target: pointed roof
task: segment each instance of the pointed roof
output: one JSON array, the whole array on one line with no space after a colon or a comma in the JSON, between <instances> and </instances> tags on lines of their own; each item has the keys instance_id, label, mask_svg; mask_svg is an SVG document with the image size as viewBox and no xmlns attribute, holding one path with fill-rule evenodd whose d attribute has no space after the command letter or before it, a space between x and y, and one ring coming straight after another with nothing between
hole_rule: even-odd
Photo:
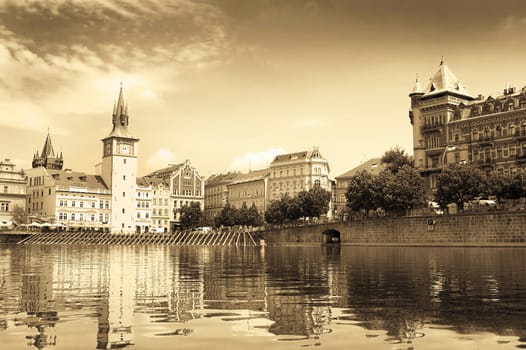
<instances>
[{"instance_id":1,"label":"pointed roof","mask_svg":"<svg viewBox=\"0 0 526 350\"><path fill-rule=\"evenodd\" d=\"M45 158L43 159L50 158L55 158L54 150L52 145L50 136L49 132L48 132L43 148L41 154L41 158Z\"/></svg>"},{"instance_id":2,"label":"pointed roof","mask_svg":"<svg viewBox=\"0 0 526 350\"><path fill-rule=\"evenodd\" d=\"M419 81L418 75L417 74L415 84L409 96L416 94L424 94L424 90L422 87L422 86Z\"/></svg>"},{"instance_id":3,"label":"pointed roof","mask_svg":"<svg viewBox=\"0 0 526 350\"><path fill-rule=\"evenodd\" d=\"M430 80L428 84L424 90L424 96L433 96L439 94L448 92L451 93L472 99L474 98L465 88L458 79L449 68L443 60L442 60L437 71Z\"/></svg>"},{"instance_id":4,"label":"pointed roof","mask_svg":"<svg viewBox=\"0 0 526 350\"><path fill-rule=\"evenodd\" d=\"M113 127L111 132L106 138L114 137L127 138L137 140L130 135L128 131L128 109L124 99L123 86L121 81L120 88L118 98L113 107L112 120Z\"/></svg>"}]
</instances>

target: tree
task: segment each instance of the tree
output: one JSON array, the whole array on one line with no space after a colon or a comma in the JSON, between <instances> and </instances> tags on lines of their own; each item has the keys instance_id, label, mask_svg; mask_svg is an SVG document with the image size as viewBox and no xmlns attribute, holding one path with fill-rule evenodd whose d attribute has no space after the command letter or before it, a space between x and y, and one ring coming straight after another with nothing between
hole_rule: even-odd
<instances>
[{"instance_id":1,"label":"tree","mask_svg":"<svg viewBox=\"0 0 526 350\"><path fill-rule=\"evenodd\" d=\"M331 193L324 189L320 187L315 187L307 191L303 191L298 193L298 197L302 210L302 215L299 217L319 217L322 215L327 213L329 209L329 205L331 198Z\"/></svg>"},{"instance_id":2,"label":"tree","mask_svg":"<svg viewBox=\"0 0 526 350\"><path fill-rule=\"evenodd\" d=\"M233 206L231 206L228 202L223 208L219 215L215 217L215 225L216 227L223 226L234 226L238 224L239 222L239 211Z\"/></svg>"},{"instance_id":3,"label":"tree","mask_svg":"<svg viewBox=\"0 0 526 350\"><path fill-rule=\"evenodd\" d=\"M444 169L442 173L437 176L437 191L435 195L436 202L444 209L449 203L455 203L459 209L463 209L464 203L470 201L483 192L484 188L484 176L480 170L470 165L465 165L453 164Z\"/></svg>"},{"instance_id":4,"label":"tree","mask_svg":"<svg viewBox=\"0 0 526 350\"><path fill-rule=\"evenodd\" d=\"M284 204L283 197L278 200L272 200L268 206L266 210L264 216L266 222L276 224L281 224L285 222L286 218L286 207L282 204Z\"/></svg>"},{"instance_id":5,"label":"tree","mask_svg":"<svg viewBox=\"0 0 526 350\"><path fill-rule=\"evenodd\" d=\"M254 227L262 226L261 225L263 220L254 202L250 208L249 207L248 217L248 221L247 225Z\"/></svg>"},{"instance_id":6,"label":"tree","mask_svg":"<svg viewBox=\"0 0 526 350\"><path fill-rule=\"evenodd\" d=\"M238 211L237 215L237 219L236 224L239 225L248 225L249 219L249 210L245 201L242 205L241 207Z\"/></svg>"},{"instance_id":7,"label":"tree","mask_svg":"<svg viewBox=\"0 0 526 350\"><path fill-rule=\"evenodd\" d=\"M378 186L381 190L378 196L378 206L383 208L386 211L394 213L399 215L404 214L406 210L416 207L420 207L424 202L424 180L416 170L407 164L405 164L394 174L387 169L381 172L377 178Z\"/></svg>"},{"instance_id":8,"label":"tree","mask_svg":"<svg viewBox=\"0 0 526 350\"><path fill-rule=\"evenodd\" d=\"M379 190L377 182L374 175L364 170L363 170L350 178L345 196L347 201L347 205L351 210L356 211L365 210L367 216L369 210L374 210L378 208L378 201L377 201Z\"/></svg>"},{"instance_id":9,"label":"tree","mask_svg":"<svg viewBox=\"0 0 526 350\"><path fill-rule=\"evenodd\" d=\"M18 205L14 205L12 209L12 221L18 225L27 223L27 216L26 212L23 207L22 207Z\"/></svg>"},{"instance_id":10,"label":"tree","mask_svg":"<svg viewBox=\"0 0 526 350\"><path fill-rule=\"evenodd\" d=\"M183 206L181 209L180 224L182 229L192 229L200 226L203 219L203 214L201 210L199 202L191 202L189 206L187 205Z\"/></svg>"},{"instance_id":11,"label":"tree","mask_svg":"<svg viewBox=\"0 0 526 350\"><path fill-rule=\"evenodd\" d=\"M386 169L392 173L396 173L405 165L412 167L414 166L414 162L413 157L405 153L405 151L398 146L385 152L381 159L381 163L385 165Z\"/></svg>"}]
</instances>

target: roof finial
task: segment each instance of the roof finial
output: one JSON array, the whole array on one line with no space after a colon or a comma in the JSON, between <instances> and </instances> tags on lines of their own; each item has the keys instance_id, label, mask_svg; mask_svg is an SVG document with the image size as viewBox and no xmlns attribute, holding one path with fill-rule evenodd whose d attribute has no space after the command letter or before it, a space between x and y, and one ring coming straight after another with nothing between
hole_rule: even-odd
<instances>
[{"instance_id":1,"label":"roof finial","mask_svg":"<svg viewBox=\"0 0 526 350\"><path fill-rule=\"evenodd\" d=\"M416 81L414 82L418 83L419 79L418 73L416 73Z\"/></svg>"},{"instance_id":2,"label":"roof finial","mask_svg":"<svg viewBox=\"0 0 526 350\"><path fill-rule=\"evenodd\" d=\"M444 57L442 54L441 59L440 65L442 65L446 62L444 62Z\"/></svg>"}]
</instances>

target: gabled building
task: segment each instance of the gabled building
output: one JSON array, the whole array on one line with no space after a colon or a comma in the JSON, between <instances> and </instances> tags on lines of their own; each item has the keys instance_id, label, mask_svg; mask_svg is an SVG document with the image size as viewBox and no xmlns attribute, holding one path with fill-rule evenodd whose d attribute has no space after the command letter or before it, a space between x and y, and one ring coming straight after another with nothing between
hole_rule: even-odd
<instances>
[{"instance_id":1,"label":"gabled building","mask_svg":"<svg viewBox=\"0 0 526 350\"><path fill-rule=\"evenodd\" d=\"M150 178L156 178L169 184L168 210L170 214L170 219L169 223L171 232L177 230L180 225L181 208L188 206L193 202L199 203L201 210L204 210L204 180L199 174L196 168L192 166L188 159L183 163L171 166L153 172L145 177ZM163 198L158 199L163 200Z\"/></svg>"},{"instance_id":2,"label":"gabled building","mask_svg":"<svg viewBox=\"0 0 526 350\"><path fill-rule=\"evenodd\" d=\"M328 162L321 154L316 146L312 151L305 151L280 155L276 156L269 166L269 175L267 197L268 200L277 200L283 195L287 194L293 198L298 192L307 191L317 186L331 192L331 182L329 178L330 168Z\"/></svg>"},{"instance_id":3,"label":"gabled building","mask_svg":"<svg viewBox=\"0 0 526 350\"><path fill-rule=\"evenodd\" d=\"M17 206L25 210L26 196L26 174L21 170L16 170L14 165L9 158L0 162L0 221L12 221L12 217L13 209Z\"/></svg>"},{"instance_id":4,"label":"gabled building","mask_svg":"<svg viewBox=\"0 0 526 350\"><path fill-rule=\"evenodd\" d=\"M417 81L409 96L411 99L410 120L413 127L413 141L415 165L424 178L427 192L431 193L436 190L437 176L447 164L472 164L486 173L496 172L508 175L526 167L526 87L519 90L507 87L500 96L492 96L485 98L481 95L475 97L467 91L443 61L424 89Z\"/></svg>"},{"instance_id":5,"label":"gabled building","mask_svg":"<svg viewBox=\"0 0 526 350\"><path fill-rule=\"evenodd\" d=\"M52 145L51 138L48 131L44 145L40 154L36 152L33 157L32 166L34 168L40 167L44 167L48 169L61 170L63 167L63 157L62 152L58 155L56 155Z\"/></svg>"}]
</instances>

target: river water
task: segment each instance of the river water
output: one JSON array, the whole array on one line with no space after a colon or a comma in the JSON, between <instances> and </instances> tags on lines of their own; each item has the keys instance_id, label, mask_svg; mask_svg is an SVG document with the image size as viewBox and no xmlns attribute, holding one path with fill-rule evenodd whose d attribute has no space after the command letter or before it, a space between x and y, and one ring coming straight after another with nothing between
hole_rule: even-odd
<instances>
[{"instance_id":1,"label":"river water","mask_svg":"<svg viewBox=\"0 0 526 350\"><path fill-rule=\"evenodd\" d=\"M12 350L33 348L46 349L229 349L299 349L307 347L330 349L508 349L526 348L526 249L500 248L375 248L342 246L226 247L112 246L42 246L0 245L0 348Z\"/></svg>"}]
</instances>

